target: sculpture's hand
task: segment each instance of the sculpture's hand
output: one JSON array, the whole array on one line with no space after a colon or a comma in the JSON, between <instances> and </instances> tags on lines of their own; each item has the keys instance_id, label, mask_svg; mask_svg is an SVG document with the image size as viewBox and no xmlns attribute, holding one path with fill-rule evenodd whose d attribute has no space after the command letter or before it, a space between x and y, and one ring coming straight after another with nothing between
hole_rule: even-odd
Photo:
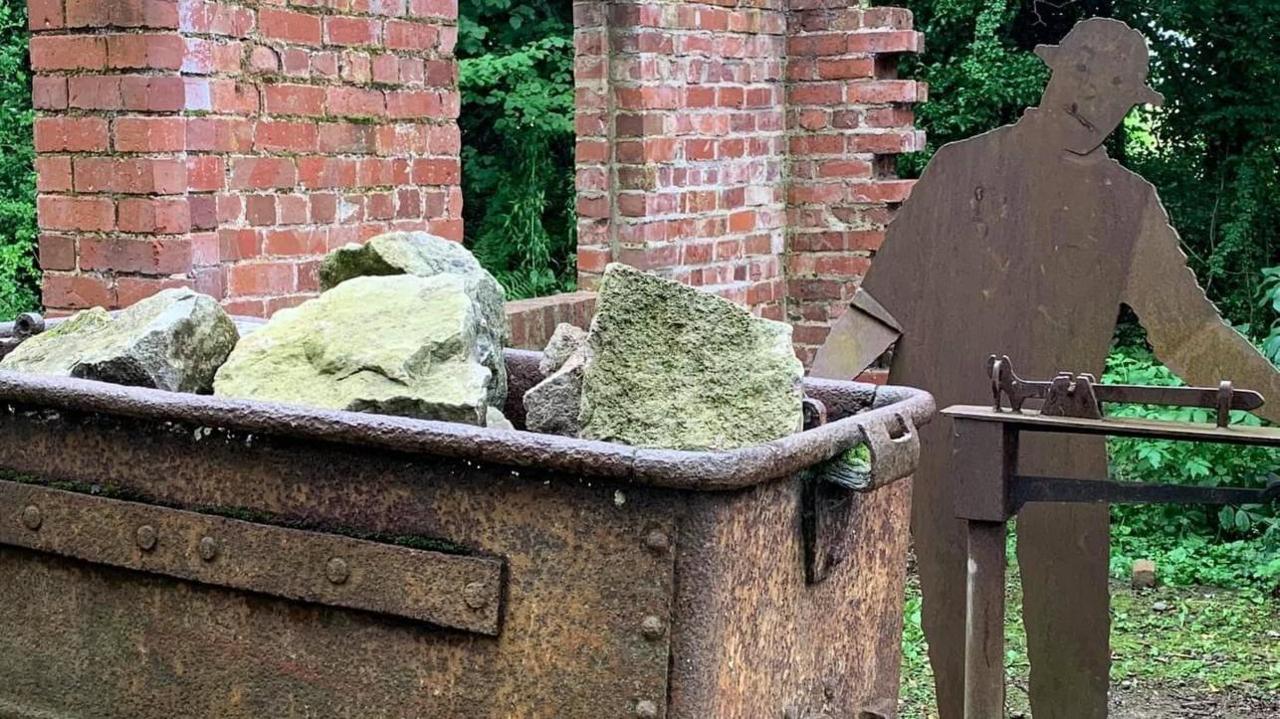
<instances>
[{"instance_id":1,"label":"sculpture's hand","mask_svg":"<svg viewBox=\"0 0 1280 719\"><path fill-rule=\"evenodd\" d=\"M1188 267L1186 255L1180 249L1178 236L1169 224L1167 215L1153 191L1131 262L1124 300L1136 313L1158 358L1187 383L1214 387L1220 380L1231 380L1237 388L1258 390L1269 402L1254 413L1280 425L1280 371L1243 336L1224 322Z\"/></svg>"}]
</instances>

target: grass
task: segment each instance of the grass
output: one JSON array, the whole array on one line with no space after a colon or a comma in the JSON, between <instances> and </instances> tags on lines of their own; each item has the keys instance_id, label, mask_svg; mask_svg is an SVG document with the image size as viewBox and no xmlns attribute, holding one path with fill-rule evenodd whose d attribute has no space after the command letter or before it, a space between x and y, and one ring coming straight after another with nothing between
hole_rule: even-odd
<instances>
[{"instance_id":1,"label":"grass","mask_svg":"<svg viewBox=\"0 0 1280 719\"><path fill-rule=\"evenodd\" d=\"M1280 692L1280 604L1261 592L1164 586L1153 590L1134 590L1125 585L1113 584L1111 606L1112 686L1175 687L1208 693L1230 692L1248 695L1274 695ZM913 575L908 578L900 712L901 719L935 719L931 670L920 621L920 593L918 579ZM1021 587L1015 564L1008 573L1006 623L1006 664L1009 716L1030 716L1026 690L1029 667L1021 618ZM1161 612L1154 608L1161 601Z\"/></svg>"}]
</instances>

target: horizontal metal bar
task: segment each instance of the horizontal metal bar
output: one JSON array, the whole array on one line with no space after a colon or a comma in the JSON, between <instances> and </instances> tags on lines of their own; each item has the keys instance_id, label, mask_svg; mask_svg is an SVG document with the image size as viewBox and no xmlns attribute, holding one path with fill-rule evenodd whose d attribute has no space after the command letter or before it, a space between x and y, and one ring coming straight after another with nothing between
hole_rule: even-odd
<instances>
[{"instance_id":1,"label":"horizontal metal bar","mask_svg":"<svg viewBox=\"0 0 1280 719\"><path fill-rule=\"evenodd\" d=\"M1195 407L1216 409L1220 390L1216 388L1192 387L1169 387L1125 385L1092 384L1096 398L1101 402ZM1255 391L1240 389L1232 389L1230 396L1230 409L1247 411L1260 408L1264 403L1262 395Z\"/></svg>"},{"instance_id":2,"label":"horizontal metal bar","mask_svg":"<svg viewBox=\"0 0 1280 719\"><path fill-rule=\"evenodd\" d=\"M1015 511L1025 504L1036 502L1143 504L1201 504L1224 505L1263 503L1280 498L1280 483L1274 483L1265 489L1255 489L1220 487L1205 487L1117 482L1113 481L1015 475L1009 485L1010 499Z\"/></svg>"},{"instance_id":3,"label":"horizontal metal bar","mask_svg":"<svg viewBox=\"0 0 1280 719\"><path fill-rule=\"evenodd\" d=\"M990 406L956 405L942 410L942 414L952 417L1008 424L1022 431L1177 440L1272 447L1280 447L1280 428L1237 425L1222 427L1206 424L1118 418L1088 419L1045 415L1029 410L1018 413L1007 411L994 411Z\"/></svg>"},{"instance_id":4,"label":"horizontal metal bar","mask_svg":"<svg viewBox=\"0 0 1280 719\"><path fill-rule=\"evenodd\" d=\"M293 529L9 481L0 481L0 543L105 565L296 600L398 616L442 626L495 636L500 632L503 565L498 559L447 554L312 531Z\"/></svg>"}]
</instances>

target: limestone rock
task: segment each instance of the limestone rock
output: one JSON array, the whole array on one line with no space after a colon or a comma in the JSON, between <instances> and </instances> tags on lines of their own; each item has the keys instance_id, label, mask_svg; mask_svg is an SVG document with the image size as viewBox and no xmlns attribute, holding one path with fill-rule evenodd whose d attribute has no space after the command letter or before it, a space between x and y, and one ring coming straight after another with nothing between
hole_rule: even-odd
<instances>
[{"instance_id":1,"label":"limestone rock","mask_svg":"<svg viewBox=\"0 0 1280 719\"><path fill-rule=\"evenodd\" d=\"M555 329L544 350L542 359L539 365L539 369L544 376L549 376L561 368L572 355L585 345L587 335L586 331L574 325L566 323L560 323Z\"/></svg>"},{"instance_id":2,"label":"limestone rock","mask_svg":"<svg viewBox=\"0 0 1280 719\"><path fill-rule=\"evenodd\" d=\"M467 290L465 278L447 273L425 278L412 275L354 278L295 308L279 311L263 328L243 339L217 374L213 388L216 395L485 425L493 375L480 360L480 336L485 330L481 307Z\"/></svg>"},{"instance_id":3,"label":"limestone rock","mask_svg":"<svg viewBox=\"0 0 1280 719\"><path fill-rule=\"evenodd\" d=\"M583 372L586 364L586 352L584 347L572 355L548 377L538 384L526 391L523 401L526 412L525 426L529 431L575 437L580 433L580 413Z\"/></svg>"},{"instance_id":4,"label":"limestone rock","mask_svg":"<svg viewBox=\"0 0 1280 719\"><path fill-rule=\"evenodd\" d=\"M73 377L180 392L208 392L215 373L238 341L236 324L214 299L186 288L170 288L142 300L113 316L100 307L83 311L47 331L27 339L0 362L0 369Z\"/></svg>"},{"instance_id":5,"label":"limestone rock","mask_svg":"<svg viewBox=\"0 0 1280 719\"><path fill-rule=\"evenodd\" d=\"M610 264L602 278L595 317L589 332L581 395L581 434L584 438L621 442L638 446L722 450L765 442L800 431L802 424L802 366L792 348L789 325L752 316L747 310L725 299L618 264Z\"/></svg>"},{"instance_id":6,"label":"limestone rock","mask_svg":"<svg viewBox=\"0 0 1280 719\"><path fill-rule=\"evenodd\" d=\"M515 430L514 426L499 409L489 406L486 411L486 417L485 426L492 429Z\"/></svg>"},{"instance_id":7,"label":"limestone rock","mask_svg":"<svg viewBox=\"0 0 1280 719\"><path fill-rule=\"evenodd\" d=\"M495 375L490 390L489 404L500 408L504 405L507 389L507 377L503 350L509 341L510 332L505 310L505 291L495 278L484 269L469 251L460 244L425 232L393 232L374 237L364 244L349 244L331 253L324 261L319 272L322 291L327 291L354 277L407 274L426 277L444 274L458 275L465 279L467 292L478 307L478 315L481 323L477 333L480 361Z\"/></svg>"}]
</instances>

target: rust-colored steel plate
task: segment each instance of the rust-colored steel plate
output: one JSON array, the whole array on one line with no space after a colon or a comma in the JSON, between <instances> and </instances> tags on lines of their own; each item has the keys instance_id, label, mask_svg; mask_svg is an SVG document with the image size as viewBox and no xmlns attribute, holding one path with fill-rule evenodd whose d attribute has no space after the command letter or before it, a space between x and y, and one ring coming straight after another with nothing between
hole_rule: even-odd
<instances>
[{"instance_id":1,"label":"rust-colored steel plate","mask_svg":"<svg viewBox=\"0 0 1280 719\"><path fill-rule=\"evenodd\" d=\"M383 613L489 635L499 634L502 562L489 558L457 556L322 533L292 529L0 480L0 543L111 566L320 604Z\"/></svg>"}]
</instances>

